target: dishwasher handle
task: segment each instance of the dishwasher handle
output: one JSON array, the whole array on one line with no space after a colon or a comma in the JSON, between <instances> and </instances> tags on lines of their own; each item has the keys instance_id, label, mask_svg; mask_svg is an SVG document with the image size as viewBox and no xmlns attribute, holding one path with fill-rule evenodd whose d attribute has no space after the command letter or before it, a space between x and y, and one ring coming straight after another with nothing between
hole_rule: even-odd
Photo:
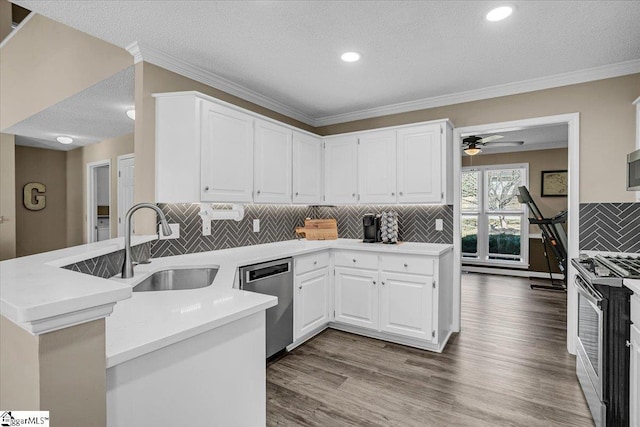
<instances>
[{"instance_id":1,"label":"dishwasher handle","mask_svg":"<svg viewBox=\"0 0 640 427\"><path fill-rule=\"evenodd\" d=\"M285 261L273 262L271 263L255 266L251 268L244 269L244 284L246 284L265 279L282 274L289 273L291 270L291 263L290 259Z\"/></svg>"}]
</instances>

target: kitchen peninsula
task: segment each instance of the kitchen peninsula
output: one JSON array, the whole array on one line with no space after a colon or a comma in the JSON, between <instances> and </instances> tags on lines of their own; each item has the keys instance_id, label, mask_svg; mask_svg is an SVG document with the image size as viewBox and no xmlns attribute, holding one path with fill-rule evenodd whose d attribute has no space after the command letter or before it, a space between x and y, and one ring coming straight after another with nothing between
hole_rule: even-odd
<instances>
[{"instance_id":1,"label":"kitchen peninsula","mask_svg":"<svg viewBox=\"0 0 640 427\"><path fill-rule=\"evenodd\" d=\"M116 239L108 241L2 262L0 266L2 297L2 315L32 334L41 334L87 321L73 316L105 306L102 317L106 317L105 357L107 400L107 425L134 424L142 418L147 422L152 418L159 422L167 415L160 408L183 408L182 414L193 413L194 420L205 415L227 423L265 424L265 361L264 310L276 304L276 298L237 289L237 270L239 266L291 256L296 260L316 254L330 254L328 266L337 275L342 271L353 275L362 270L388 280L386 294L375 295L374 302L426 293L428 283L430 307L420 303L408 317L386 312L386 322L378 321L377 306L373 314L375 322L367 328L350 323L349 303L336 291L334 279L329 282L325 320L295 339L292 349L326 328L331 327L441 352L450 335L453 309L451 271L452 245L407 242L399 245L365 244L355 240L319 241L296 240L154 259L150 264L137 266L133 279L102 279L58 267L120 249L123 243ZM212 285L202 289L132 293L131 288L154 272L168 268L186 268L208 266L220 268ZM346 260L364 262L359 268L340 266ZM341 314L334 303L341 304L343 319L338 318ZM237 397L240 392L246 397L240 403ZM426 318L428 330L420 331ZM51 323L54 319L67 319L63 322ZM143 238L136 243L147 241L153 237ZM408 324L419 320L418 326ZM427 317L415 317L426 312ZM35 297L39 292L45 299Z\"/></svg>"}]
</instances>

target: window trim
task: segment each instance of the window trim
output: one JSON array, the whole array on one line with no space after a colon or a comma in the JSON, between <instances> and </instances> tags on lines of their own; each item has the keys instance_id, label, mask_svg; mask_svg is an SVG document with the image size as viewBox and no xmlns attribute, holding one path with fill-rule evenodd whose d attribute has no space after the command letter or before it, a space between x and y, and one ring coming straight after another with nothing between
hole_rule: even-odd
<instances>
[{"instance_id":1,"label":"window trim","mask_svg":"<svg viewBox=\"0 0 640 427\"><path fill-rule=\"evenodd\" d=\"M463 264L486 265L491 266L510 267L518 269L529 269L529 234L528 207L523 204L521 211L489 211L487 202L488 186L487 171L507 169L524 169L523 185L529 187L529 163L512 163L510 164L503 164L468 166L461 168L461 173L473 171L478 172L478 207L476 211L460 209L460 219L461 223L464 216L478 216L477 253L461 252L461 259ZM521 261L492 260L488 257L499 255L490 253L488 243L489 236L488 225L488 217L496 215L513 215L522 217L520 239L521 237Z\"/></svg>"}]
</instances>

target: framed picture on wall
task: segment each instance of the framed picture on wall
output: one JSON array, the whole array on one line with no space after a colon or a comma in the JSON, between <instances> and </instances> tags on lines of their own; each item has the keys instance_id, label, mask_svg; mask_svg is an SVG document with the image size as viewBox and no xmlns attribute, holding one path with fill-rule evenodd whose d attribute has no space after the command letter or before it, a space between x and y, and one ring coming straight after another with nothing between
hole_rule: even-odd
<instances>
[{"instance_id":1,"label":"framed picture on wall","mask_svg":"<svg viewBox=\"0 0 640 427\"><path fill-rule=\"evenodd\" d=\"M541 171L541 197L567 197L568 193L568 170L550 170L550 171Z\"/></svg>"}]
</instances>

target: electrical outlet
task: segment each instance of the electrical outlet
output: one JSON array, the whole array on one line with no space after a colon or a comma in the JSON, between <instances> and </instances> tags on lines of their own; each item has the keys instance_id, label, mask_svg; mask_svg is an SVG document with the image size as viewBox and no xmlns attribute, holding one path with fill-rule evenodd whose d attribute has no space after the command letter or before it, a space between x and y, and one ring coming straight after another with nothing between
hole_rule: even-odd
<instances>
[{"instance_id":1,"label":"electrical outlet","mask_svg":"<svg viewBox=\"0 0 640 427\"><path fill-rule=\"evenodd\" d=\"M178 239L180 236L180 224L168 224L172 231L172 234L168 236L165 236L163 232L162 227L159 227L159 230L160 240L174 239Z\"/></svg>"},{"instance_id":2,"label":"electrical outlet","mask_svg":"<svg viewBox=\"0 0 640 427\"><path fill-rule=\"evenodd\" d=\"M254 219L253 222L253 232L257 232L256 233L260 231L260 220L258 219Z\"/></svg>"},{"instance_id":3,"label":"electrical outlet","mask_svg":"<svg viewBox=\"0 0 640 427\"><path fill-rule=\"evenodd\" d=\"M211 221L209 220L204 220L203 222L202 235L205 236L210 236L211 234Z\"/></svg>"},{"instance_id":4,"label":"electrical outlet","mask_svg":"<svg viewBox=\"0 0 640 427\"><path fill-rule=\"evenodd\" d=\"M435 223L435 227L436 231L442 231L443 229L443 220L441 219L436 219Z\"/></svg>"}]
</instances>

